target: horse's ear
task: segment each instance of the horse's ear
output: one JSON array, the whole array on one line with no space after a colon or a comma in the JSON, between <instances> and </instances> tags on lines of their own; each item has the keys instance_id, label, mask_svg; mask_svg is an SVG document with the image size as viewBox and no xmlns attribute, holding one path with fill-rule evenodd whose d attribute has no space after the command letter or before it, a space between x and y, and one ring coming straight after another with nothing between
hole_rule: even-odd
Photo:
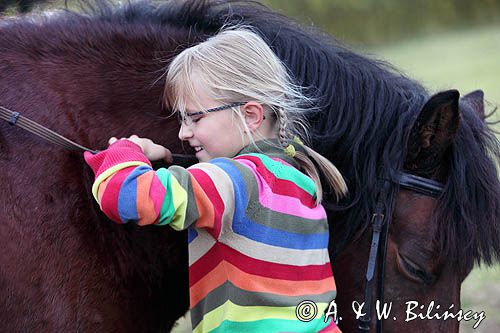
<instances>
[{"instance_id":1,"label":"horse's ear","mask_svg":"<svg viewBox=\"0 0 500 333\"><path fill-rule=\"evenodd\" d=\"M478 115L481 119L485 119L484 98L484 92L481 90L476 90L470 93L469 93L461 98L461 101L467 103Z\"/></svg>"},{"instance_id":2,"label":"horse's ear","mask_svg":"<svg viewBox=\"0 0 500 333\"><path fill-rule=\"evenodd\" d=\"M458 129L460 120L458 101L459 103L459 92L456 90L450 90L433 95L424 106L413 126L410 133L407 149L407 154L404 166L406 170L418 175L428 177L434 176L443 159L445 152L453 141Z\"/></svg>"}]
</instances>

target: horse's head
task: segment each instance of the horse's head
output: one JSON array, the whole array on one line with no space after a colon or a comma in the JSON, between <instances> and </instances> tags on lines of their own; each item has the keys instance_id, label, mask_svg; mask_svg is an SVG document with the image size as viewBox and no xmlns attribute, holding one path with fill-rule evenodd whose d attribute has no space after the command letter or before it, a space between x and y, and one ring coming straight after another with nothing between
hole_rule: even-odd
<instances>
[{"instance_id":1,"label":"horse's head","mask_svg":"<svg viewBox=\"0 0 500 333\"><path fill-rule=\"evenodd\" d=\"M424 178L435 180L446 185L442 197L436 198L401 187L395 196L394 208L388 230L384 273L375 278L374 286L380 286L380 277L387 281L382 296L387 309L391 309L389 319L384 321L383 327L388 331L395 331L403 327L412 331L458 331L459 320L444 320L446 312L455 315L460 312L460 286L473 267L474 259L458 258L456 248L463 245L463 228L452 225L450 222L468 223L466 215L461 221L454 220L451 214L440 213L455 207L446 207L450 197L456 199L453 190L455 178L448 175L452 172L456 173L456 156L453 156L453 146L459 133L462 114L482 122L484 117L483 91L476 91L465 96L459 102L459 93L453 89L433 96L429 99L420 112L410 131L404 164L404 172ZM341 328L347 331L354 330L359 324L349 312L354 313L356 306L353 301L363 302L365 298L363 291L365 276L356 275L357 267L366 267L368 255L367 244L372 241L370 232L365 228L359 232L359 241L352 243L339 257L336 263L339 267L351 266L352 272L338 273L337 278L349 277L344 281L337 281L346 288L339 294L338 303L344 314ZM371 311L371 328L375 330L378 313L376 308ZM478 245L473 232L469 242L469 251ZM372 300L381 298L376 287L372 288ZM472 319L478 322L483 319L479 313L471 313ZM475 188L471 188L469 200L481 200L474 196ZM356 295L351 299L344 299L343 295ZM380 303L379 311L383 311L383 303ZM379 263L378 270L382 269Z\"/></svg>"},{"instance_id":2,"label":"horse's head","mask_svg":"<svg viewBox=\"0 0 500 333\"><path fill-rule=\"evenodd\" d=\"M432 216L438 203L437 199L408 190L401 189L397 195L388 240L386 275L391 282L388 288L395 306L394 315L401 320L411 316L410 310L417 303L408 303L415 300L419 305L411 312L425 314L432 301L440 305L440 309L436 309L432 312L441 314L453 304L453 313L460 308L460 284L473 267L467 267L466 271L458 272L455 266L446 257L440 256L440 240ZM457 91L448 91L433 96L425 105L412 128L408 143L404 168L408 173L445 183L447 179L450 147L456 135L459 126L460 116L458 107L459 95ZM437 328L441 331L458 331L458 324L457 320L435 321L418 319L408 323L408 327L426 331L432 331ZM385 325L390 326L390 321Z\"/></svg>"}]
</instances>

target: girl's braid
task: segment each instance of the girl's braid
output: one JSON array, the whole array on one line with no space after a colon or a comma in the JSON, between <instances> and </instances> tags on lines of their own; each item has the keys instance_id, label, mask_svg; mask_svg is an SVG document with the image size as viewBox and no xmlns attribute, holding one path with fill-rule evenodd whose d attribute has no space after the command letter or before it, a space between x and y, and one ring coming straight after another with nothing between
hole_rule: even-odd
<instances>
[{"instance_id":1,"label":"girl's braid","mask_svg":"<svg viewBox=\"0 0 500 333\"><path fill-rule=\"evenodd\" d=\"M283 108L278 108L278 125L279 123L278 130L279 142L284 148L288 143L287 128L288 118L285 111L284 112Z\"/></svg>"}]
</instances>

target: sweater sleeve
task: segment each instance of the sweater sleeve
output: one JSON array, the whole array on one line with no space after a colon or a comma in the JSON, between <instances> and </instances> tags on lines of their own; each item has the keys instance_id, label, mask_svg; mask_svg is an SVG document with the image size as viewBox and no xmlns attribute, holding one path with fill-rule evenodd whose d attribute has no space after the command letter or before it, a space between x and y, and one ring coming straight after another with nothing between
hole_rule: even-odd
<instances>
[{"instance_id":1,"label":"sweater sleeve","mask_svg":"<svg viewBox=\"0 0 500 333\"><path fill-rule=\"evenodd\" d=\"M127 140L120 140L106 150L94 155L86 152L85 159L96 175L92 190L94 197L99 204L103 212L112 220L118 223L134 222L140 225L168 225L177 230L185 229L194 223L196 227L203 228L220 229L221 220L225 216L229 216L234 209L234 193L231 177L219 166L209 163L200 163L187 169L177 166L154 170L139 146Z\"/></svg>"}]
</instances>

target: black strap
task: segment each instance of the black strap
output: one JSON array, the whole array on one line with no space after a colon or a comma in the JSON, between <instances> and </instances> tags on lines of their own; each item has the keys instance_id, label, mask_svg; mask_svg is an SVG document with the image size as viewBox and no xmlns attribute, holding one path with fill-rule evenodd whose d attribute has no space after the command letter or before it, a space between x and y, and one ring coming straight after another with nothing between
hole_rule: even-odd
<instances>
[{"instance_id":1,"label":"black strap","mask_svg":"<svg viewBox=\"0 0 500 333\"><path fill-rule=\"evenodd\" d=\"M374 272L377 262L377 256L380 257L379 263L378 278L377 298L383 305L384 299L385 262L388 238L388 233L392 212L385 211L384 205L388 203L388 197L390 188L393 183L399 184L401 188L404 188L420 194L437 198L440 196L444 189L444 185L437 181L413 175L403 172L396 172L391 180L383 179L379 180L379 189L374 214L372 215L371 222L373 232L372 239L367 267L365 293L364 305L365 315L358 319L358 332L366 332L370 331L371 318L372 312L372 294L374 282L373 279ZM376 331L380 333L383 331L383 321L377 317Z\"/></svg>"},{"instance_id":2,"label":"black strap","mask_svg":"<svg viewBox=\"0 0 500 333\"><path fill-rule=\"evenodd\" d=\"M358 319L358 332L368 332L370 328L372 308L372 302L373 278L375 269L377 262L377 255L379 251L379 246L380 238L384 223L387 220L384 214L385 208L384 207L390 187L391 182L387 180L381 180L380 183L378 195L374 213L371 218L372 232L372 239L368 261L366 276L364 307L364 316Z\"/></svg>"},{"instance_id":3,"label":"black strap","mask_svg":"<svg viewBox=\"0 0 500 333\"><path fill-rule=\"evenodd\" d=\"M393 179L394 182L399 184L401 187L424 195L429 196L436 198L442 193L444 189L444 185L437 181L421 177L403 172L398 172L396 175L396 179Z\"/></svg>"}]
</instances>

